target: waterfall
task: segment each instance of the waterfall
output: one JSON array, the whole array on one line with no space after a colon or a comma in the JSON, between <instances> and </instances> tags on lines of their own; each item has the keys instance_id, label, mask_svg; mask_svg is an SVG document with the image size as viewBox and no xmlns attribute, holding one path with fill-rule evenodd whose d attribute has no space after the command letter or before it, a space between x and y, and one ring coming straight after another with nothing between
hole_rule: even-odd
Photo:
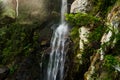
<instances>
[{"instance_id":1,"label":"waterfall","mask_svg":"<svg viewBox=\"0 0 120 80\"><path fill-rule=\"evenodd\" d=\"M62 25L65 21L65 16L64 16L66 12L67 14L67 0L62 0L61 13L61 23Z\"/></svg>"},{"instance_id":2,"label":"waterfall","mask_svg":"<svg viewBox=\"0 0 120 80\"><path fill-rule=\"evenodd\" d=\"M66 55L65 48L65 43L67 39L68 35L68 26L66 22L65 21L65 13L67 13L67 0L62 0L61 13L61 23L57 28L53 34L53 36L51 40L51 49L52 47L51 51L48 65L47 72L47 80L63 80L64 70L65 59Z\"/></svg>"},{"instance_id":3,"label":"waterfall","mask_svg":"<svg viewBox=\"0 0 120 80\"><path fill-rule=\"evenodd\" d=\"M18 0L16 0L16 18L18 15L18 10L19 4Z\"/></svg>"}]
</instances>

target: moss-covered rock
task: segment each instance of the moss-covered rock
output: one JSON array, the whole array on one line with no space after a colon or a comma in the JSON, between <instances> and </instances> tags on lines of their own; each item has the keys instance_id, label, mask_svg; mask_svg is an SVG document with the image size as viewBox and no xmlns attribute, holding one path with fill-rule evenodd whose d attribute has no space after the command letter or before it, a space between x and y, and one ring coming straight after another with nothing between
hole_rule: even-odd
<instances>
[{"instance_id":1,"label":"moss-covered rock","mask_svg":"<svg viewBox=\"0 0 120 80\"><path fill-rule=\"evenodd\" d=\"M117 60L117 56L119 56L119 49L117 48L118 46L119 40L118 35L119 37L119 6L120 1L118 0L103 1L99 0L91 0L91 3L92 7L91 11L86 14L84 13L79 13L71 14L67 15L67 19L69 24L73 26L74 26L72 31L70 32L74 35L71 35L71 39L72 39L75 45L74 48L74 63L77 62L77 64L73 67L71 69L73 68L73 75L71 75L73 80L84 80L112 80L119 79L119 72L117 69L120 67L116 66L116 70L115 67L111 66L111 69L108 68L109 65L119 65L119 60L118 58ZM109 54L113 56L109 58L108 58L106 54ZM108 33L112 33L112 36L108 35ZM81 33L81 29L85 34ZM103 55L106 55L105 59L104 59ZM81 48L82 46L82 50L81 52ZM116 63L116 59L117 61L118 63ZM112 73L111 74L111 75L108 74ZM78 44L81 43L83 44ZM84 44L84 49L83 47ZM79 35L78 33L79 31ZM82 36L84 37L81 37ZM111 62L112 61L114 62ZM113 75L114 74L116 75Z\"/></svg>"},{"instance_id":2,"label":"moss-covered rock","mask_svg":"<svg viewBox=\"0 0 120 80\"><path fill-rule=\"evenodd\" d=\"M118 46L117 44L119 41L119 37L118 39L119 33L119 23L120 21L118 21L119 19L118 20L119 16L118 18L119 14L119 6L116 7L116 4L108 15L108 19L107 17L108 21L107 19L108 22L106 22L107 24L107 28L109 29L106 29L107 31L106 30L101 40L101 47L97 52L94 56L93 54L93 60L92 58L91 64L88 70L85 75L85 79L88 80L94 80L92 79L101 80L111 80L120 79L118 78L119 74L119 71L115 71L118 69L115 69L117 64L117 66L119 66L119 62L120 62L118 58L117 60L116 56L118 56L117 52L115 55L114 50L117 51L119 51L119 49L115 48L117 49L113 49ZM108 75L110 74L116 74L114 75ZM106 55L105 58L104 60L104 55ZM112 55L107 55L107 54L111 54ZM113 55L115 56L110 56ZM92 72L93 71L95 72ZM99 78L101 79L98 79Z\"/></svg>"}]
</instances>

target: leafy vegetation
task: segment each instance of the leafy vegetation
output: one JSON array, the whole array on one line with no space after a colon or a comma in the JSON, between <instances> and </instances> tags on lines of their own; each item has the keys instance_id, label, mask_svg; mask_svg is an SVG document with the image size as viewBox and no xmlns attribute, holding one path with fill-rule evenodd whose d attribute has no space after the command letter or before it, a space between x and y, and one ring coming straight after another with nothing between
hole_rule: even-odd
<instances>
[{"instance_id":1,"label":"leafy vegetation","mask_svg":"<svg viewBox=\"0 0 120 80\"><path fill-rule=\"evenodd\" d=\"M89 28L91 32L88 36L89 36L88 38L90 43L93 42L99 42L101 38L103 33L105 30L103 23L101 23L101 19L96 17L89 14L81 13L77 13L75 14L66 14L66 19L70 25L74 26L71 31L71 36L70 34L72 41L73 39L74 45L74 55L76 55L74 61L75 59L76 65L74 65L78 68L76 68L76 72L80 72L81 78L82 79L85 72L87 71L90 64L90 56L92 56L95 51L95 48L90 46L87 42L87 45L86 43L84 44L85 46L83 51L82 52L79 48L80 44L79 46L79 39L80 41L79 37L80 33L79 35L79 28L83 26L85 27L89 27Z\"/></svg>"},{"instance_id":2,"label":"leafy vegetation","mask_svg":"<svg viewBox=\"0 0 120 80\"><path fill-rule=\"evenodd\" d=\"M28 56L34 49L36 43L37 43L36 39L37 41L39 37L38 38L39 34L38 35L34 34L34 27L32 27L28 25L29 26L22 25L18 23L12 23L14 24L7 25L1 28L0 29L0 53L1 61L0 63L5 64L11 62L15 59L15 57L20 55L23 56L21 55Z\"/></svg>"},{"instance_id":3,"label":"leafy vegetation","mask_svg":"<svg viewBox=\"0 0 120 80\"><path fill-rule=\"evenodd\" d=\"M90 42L94 42L92 41L96 42L100 42L101 39L103 35L106 30L107 27L103 25L100 24L100 25L93 30L92 31L89 35L88 39L89 39Z\"/></svg>"},{"instance_id":4,"label":"leafy vegetation","mask_svg":"<svg viewBox=\"0 0 120 80\"><path fill-rule=\"evenodd\" d=\"M118 55L119 57L120 53L120 33L119 33L116 38L117 41L114 48L113 49L113 55Z\"/></svg>"},{"instance_id":5,"label":"leafy vegetation","mask_svg":"<svg viewBox=\"0 0 120 80\"><path fill-rule=\"evenodd\" d=\"M78 32L79 28L80 27L75 27L73 28L72 29L70 34L72 39L74 39L75 43L79 38L80 37L76 38L76 36L79 36L79 30Z\"/></svg>"},{"instance_id":6,"label":"leafy vegetation","mask_svg":"<svg viewBox=\"0 0 120 80\"><path fill-rule=\"evenodd\" d=\"M113 72L113 66L115 66L119 64L119 60L117 60L114 56L110 55L106 55L105 58L104 66L107 67L107 68L110 72L112 70Z\"/></svg>"},{"instance_id":7,"label":"leafy vegetation","mask_svg":"<svg viewBox=\"0 0 120 80\"><path fill-rule=\"evenodd\" d=\"M100 18L98 18L89 14L83 13L77 13L75 14L66 14L66 19L68 22L70 24L74 26L80 26L78 27L83 26L84 26L92 24L96 24L100 22Z\"/></svg>"},{"instance_id":8,"label":"leafy vegetation","mask_svg":"<svg viewBox=\"0 0 120 80\"><path fill-rule=\"evenodd\" d=\"M73 56L71 56L72 70L71 70L74 75L75 79L80 79L84 78L84 73L89 70L88 69L94 56L93 54L96 53L95 51L100 48L100 40L104 33L110 31L110 29L107 29L108 26L105 26L103 20L105 21L107 13L112 9L115 3L120 4L120 1L118 0L91 0L92 2L93 8L88 14L84 13L68 14L66 14L66 19L69 24L73 26L72 30L71 31L70 36L74 43L74 47L72 43L72 47L74 50L73 54L69 54ZM16 19L23 22L24 23L17 23L17 22L10 24L12 20L11 18L9 19L5 17L6 18L4 21L2 17L0 20L0 64L4 65L8 65L8 66L10 70L10 74L13 74L20 66L15 64L15 63L19 56L19 59L23 59L23 57L33 56L31 53L37 53L35 52L39 49L38 46L45 50L47 41L43 41L43 43L40 43L39 36L45 34L40 34L36 27L38 24L30 22L31 23L27 24L26 25L27 21L25 23L24 20L28 20L28 21L32 19L31 15L25 15L26 13L26 9L22 9L21 16L20 16ZM104 47L101 46L101 47L106 49L106 45L110 45L112 41L116 38L116 43L114 48L107 51L106 52L105 60L103 60L103 62L104 66L103 66L97 67L100 65L102 61L96 62L97 66L95 64L96 70L97 68L101 69L100 72L96 73L96 79L98 79L98 75L103 72L102 71L103 67L108 70L108 74L110 70L111 71L114 72L114 70L113 66L116 65L120 64L120 61L115 57L118 56L119 56L120 48L120 33L116 34L114 33L116 32L111 30L113 33L113 35L111 38L111 42L106 43L103 45ZM80 51L79 46L79 29L81 26L88 27L90 28L90 32L88 36L89 43L85 43L85 47L83 51L84 52ZM111 77L112 74L110 75L107 75L105 80L112 80ZM37 54L38 58L37 56L38 61L40 61L40 55L45 52L40 51L42 52L41 54L39 54ZM1 15L2 9L1 2L0 3L0 17ZM38 22L39 23L38 18L40 17L37 17L34 22ZM9 11L13 14L8 14L10 15L14 14L14 11L10 10ZM52 14L58 16L58 14L56 14L53 10ZM47 66L46 61L42 64L46 64L44 65ZM48 24L46 22L42 24L44 25ZM72 77L69 77L74 79L73 76L69 75ZM58 4L56 7L60 8L59 7ZM40 66L37 63L38 67ZM35 62L37 62L36 59ZM72 66L76 66L74 67L72 67ZM71 45L70 48L71 50ZM78 77L75 76L77 75Z\"/></svg>"},{"instance_id":9,"label":"leafy vegetation","mask_svg":"<svg viewBox=\"0 0 120 80\"><path fill-rule=\"evenodd\" d=\"M118 60L116 57L117 56L119 56L120 48L119 49L120 41L120 36L119 32L117 35L116 33L118 30L117 31L113 29L109 29L109 25L107 25L105 24L106 20L106 17L116 3L119 0L91 0L93 3L93 8L91 12L87 14L85 13L80 13L70 14L66 14L66 20L67 20L69 24L73 26L73 28L71 32L71 38L75 44L75 55L79 55L80 54L82 55L82 59L78 60L78 62L82 61L83 62L84 70L88 68L92 62L91 61L93 60L90 60L91 56L94 58L94 54L99 48L104 46L105 54L105 61L104 59L102 64L102 61L96 61L95 66L96 72L98 71L98 73L95 73L96 75L96 79L97 79L104 73L109 75L104 76L103 77L101 80L111 80L115 79L115 77L113 78L110 77L114 75L110 75L108 74L110 73L114 74L115 72L115 68L113 66L120 64L119 58ZM87 44L85 44L84 50L81 54L79 47L79 36L80 34L78 32L79 28L83 26L86 27L90 29L90 32L88 36L89 43ZM111 31L113 34L109 42L107 42L101 46L101 41L100 41L103 35L104 34L109 32L107 31ZM110 47L115 44L113 44L114 39L116 39L116 42L114 47ZM80 68L81 69L82 69L80 63L78 63ZM101 70L97 70L97 68L101 69L105 70L103 71ZM84 71L79 70L80 74ZM101 75L99 76L98 77L99 72ZM118 73L116 73L117 77L118 75ZM104 66L100 65L103 64L104 64ZM98 65L100 66L102 67L98 67ZM77 60L76 61L77 63Z\"/></svg>"},{"instance_id":10,"label":"leafy vegetation","mask_svg":"<svg viewBox=\"0 0 120 80\"><path fill-rule=\"evenodd\" d=\"M118 0L92 0L93 6L94 6L91 12L90 13L94 15L99 14L103 19L109 11L110 11L113 6Z\"/></svg>"},{"instance_id":11,"label":"leafy vegetation","mask_svg":"<svg viewBox=\"0 0 120 80\"><path fill-rule=\"evenodd\" d=\"M16 71L18 67L18 65L12 65L8 68L10 69L10 74L14 74L15 70Z\"/></svg>"}]
</instances>

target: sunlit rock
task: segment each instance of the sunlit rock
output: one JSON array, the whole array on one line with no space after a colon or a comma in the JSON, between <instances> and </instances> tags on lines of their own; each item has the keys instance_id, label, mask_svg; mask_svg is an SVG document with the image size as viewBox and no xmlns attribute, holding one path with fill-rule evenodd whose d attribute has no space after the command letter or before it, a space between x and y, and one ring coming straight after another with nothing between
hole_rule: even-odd
<instances>
[{"instance_id":1,"label":"sunlit rock","mask_svg":"<svg viewBox=\"0 0 120 80\"><path fill-rule=\"evenodd\" d=\"M115 34L116 36L119 32L120 22L120 7L119 6L115 6L110 13L109 13L107 18L108 20L107 24L109 28L109 31L103 35L102 39L101 40L101 45L103 45L107 43L107 46L106 44L103 50L105 52L106 50L107 52L106 47L110 47L113 48L114 47L116 42L116 39ZM114 38L111 42L112 37L114 37ZM101 54L101 56L102 56L102 55Z\"/></svg>"},{"instance_id":2,"label":"sunlit rock","mask_svg":"<svg viewBox=\"0 0 120 80\"><path fill-rule=\"evenodd\" d=\"M1 11L2 11L1 14L2 18L8 17L14 19L16 18L16 9L15 11L16 5L16 0L2 0L0 1Z\"/></svg>"},{"instance_id":3,"label":"sunlit rock","mask_svg":"<svg viewBox=\"0 0 120 80\"><path fill-rule=\"evenodd\" d=\"M80 37L79 35L80 39L79 47L81 51L83 51L85 46L86 43L87 45L88 41L88 34L91 32L89 30L91 29L84 26L82 26L79 30Z\"/></svg>"},{"instance_id":4,"label":"sunlit rock","mask_svg":"<svg viewBox=\"0 0 120 80\"><path fill-rule=\"evenodd\" d=\"M73 13L83 12L87 12L91 10L91 4L89 0L76 0L72 3L70 12Z\"/></svg>"},{"instance_id":5,"label":"sunlit rock","mask_svg":"<svg viewBox=\"0 0 120 80\"><path fill-rule=\"evenodd\" d=\"M105 77L109 77L113 79L114 80L116 76L111 76L113 75L110 76L108 71L100 70L105 68L103 67L105 66L102 66L104 59L104 55L106 55L106 51L107 53L108 49L111 49L115 47L117 40L116 34L117 35L119 33L120 29L119 30L120 26L120 6L114 6L110 13L108 15L107 19L107 23L106 23L108 26L108 31L104 33L104 34L101 39L101 45L100 49L98 49L95 55L93 55L91 62L91 64L88 70L85 74L84 77L85 75L85 80L95 80L93 79L102 80L107 78ZM119 66L113 65L114 68L118 71L120 70ZM114 74L115 73L113 72L110 74ZM99 76L98 73L94 73L97 72L99 72ZM92 68L94 65L94 69ZM117 73L115 74L116 75L117 75ZM96 74L97 76L95 77ZM98 78L100 79L97 79Z\"/></svg>"}]
</instances>

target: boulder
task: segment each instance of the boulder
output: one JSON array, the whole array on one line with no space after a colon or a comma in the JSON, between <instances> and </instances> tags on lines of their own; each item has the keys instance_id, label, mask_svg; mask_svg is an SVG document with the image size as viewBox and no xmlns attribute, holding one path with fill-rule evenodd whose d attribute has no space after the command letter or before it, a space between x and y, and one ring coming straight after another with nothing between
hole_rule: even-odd
<instances>
[{"instance_id":1,"label":"boulder","mask_svg":"<svg viewBox=\"0 0 120 80\"><path fill-rule=\"evenodd\" d=\"M15 19L16 14L15 7L16 7L15 3L16 5L15 0L0 0L0 5L1 9L0 7L1 11L1 15L2 19L6 17L8 17L14 19Z\"/></svg>"},{"instance_id":2,"label":"boulder","mask_svg":"<svg viewBox=\"0 0 120 80\"><path fill-rule=\"evenodd\" d=\"M90 0L76 0L72 3L70 12L73 13L83 12L87 12L91 10L91 4Z\"/></svg>"},{"instance_id":3,"label":"boulder","mask_svg":"<svg viewBox=\"0 0 120 80\"><path fill-rule=\"evenodd\" d=\"M9 69L7 67L3 66L1 67L0 68L0 80L4 80L7 76L9 72Z\"/></svg>"}]
</instances>

